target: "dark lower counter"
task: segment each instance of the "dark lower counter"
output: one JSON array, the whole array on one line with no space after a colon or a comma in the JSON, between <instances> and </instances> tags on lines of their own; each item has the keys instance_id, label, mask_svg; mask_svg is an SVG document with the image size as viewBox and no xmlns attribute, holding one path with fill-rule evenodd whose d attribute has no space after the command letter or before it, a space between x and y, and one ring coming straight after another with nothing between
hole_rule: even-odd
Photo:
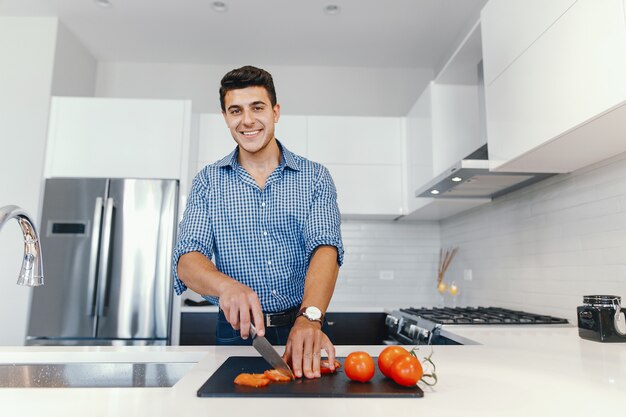
<instances>
[{"instance_id":1,"label":"dark lower counter","mask_svg":"<svg viewBox=\"0 0 626 417\"><path fill-rule=\"evenodd\" d=\"M325 316L332 330L330 337L335 345L382 345L387 338L385 323L386 313L382 312L330 312ZM181 317L180 345L216 345L215 335L218 312L182 312Z\"/></svg>"}]
</instances>

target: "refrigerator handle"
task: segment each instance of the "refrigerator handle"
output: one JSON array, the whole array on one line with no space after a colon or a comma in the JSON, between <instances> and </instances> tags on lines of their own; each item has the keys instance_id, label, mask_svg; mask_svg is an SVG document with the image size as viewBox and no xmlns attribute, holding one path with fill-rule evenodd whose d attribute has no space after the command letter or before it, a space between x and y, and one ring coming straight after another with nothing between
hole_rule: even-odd
<instances>
[{"instance_id":1,"label":"refrigerator handle","mask_svg":"<svg viewBox=\"0 0 626 417\"><path fill-rule=\"evenodd\" d=\"M94 316L96 305L96 285L97 271L98 253L101 231L103 201L103 197L97 197L95 201L94 213L92 218L91 247L89 260L88 283L88 290L87 316Z\"/></svg>"},{"instance_id":2,"label":"refrigerator handle","mask_svg":"<svg viewBox=\"0 0 626 417\"><path fill-rule=\"evenodd\" d=\"M114 202L113 198L108 198L107 197L104 208L103 233L100 250L100 266L98 276L97 314L100 318L105 315L105 305L108 285L109 265L109 258L112 235L113 217Z\"/></svg>"}]
</instances>

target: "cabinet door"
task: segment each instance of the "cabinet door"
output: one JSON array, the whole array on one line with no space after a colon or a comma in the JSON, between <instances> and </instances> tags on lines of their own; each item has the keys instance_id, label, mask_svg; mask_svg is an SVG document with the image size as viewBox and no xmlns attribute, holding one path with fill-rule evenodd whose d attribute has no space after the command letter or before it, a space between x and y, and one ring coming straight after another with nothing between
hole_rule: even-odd
<instances>
[{"instance_id":1,"label":"cabinet door","mask_svg":"<svg viewBox=\"0 0 626 417\"><path fill-rule=\"evenodd\" d=\"M418 99L407 115L406 128L405 163L406 186L405 193L407 206L405 212L410 213L424 205L415 197L415 191L433 178L433 166L432 113L432 93L433 83L431 83Z\"/></svg>"},{"instance_id":2,"label":"cabinet door","mask_svg":"<svg viewBox=\"0 0 626 417\"><path fill-rule=\"evenodd\" d=\"M375 217L394 218L403 213L402 206L402 173L400 165L363 165L341 164L325 164L332 176L337 189L339 209L343 218Z\"/></svg>"},{"instance_id":3,"label":"cabinet door","mask_svg":"<svg viewBox=\"0 0 626 417\"><path fill-rule=\"evenodd\" d=\"M208 346L212 345L216 345L216 332L218 313L211 313L187 312L181 314L180 341L180 345L204 345Z\"/></svg>"},{"instance_id":4,"label":"cabinet door","mask_svg":"<svg viewBox=\"0 0 626 417\"><path fill-rule=\"evenodd\" d=\"M178 179L187 176L187 167L190 121L190 101L93 98L55 97L52 98L45 171L47 177L125 177Z\"/></svg>"},{"instance_id":5,"label":"cabinet door","mask_svg":"<svg viewBox=\"0 0 626 417\"><path fill-rule=\"evenodd\" d=\"M473 152L486 142L486 138L480 136L480 123L478 89L477 85L444 85L434 84L432 88L432 153L433 175L438 176L457 162Z\"/></svg>"},{"instance_id":6,"label":"cabinet door","mask_svg":"<svg viewBox=\"0 0 626 417\"><path fill-rule=\"evenodd\" d=\"M489 85L496 78L555 22L576 0L500 0L496 1L489 1L481 11L481 28L483 51L485 85Z\"/></svg>"},{"instance_id":7,"label":"cabinet door","mask_svg":"<svg viewBox=\"0 0 626 417\"><path fill-rule=\"evenodd\" d=\"M326 316L330 330L330 337L334 345L382 345L388 337L385 321L387 314L383 313L328 312Z\"/></svg>"},{"instance_id":8,"label":"cabinet door","mask_svg":"<svg viewBox=\"0 0 626 417\"><path fill-rule=\"evenodd\" d=\"M626 82L626 32L621 0L594 1L590 0L579 0L573 6L494 82L486 88L487 124L491 166L496 170L522 171L569 172L626 150L626 143L623 139L625 124Z\"/></svg>"},{"instance_id":9,"label":"cabinet door","mask_svg":"<svg viewBox=\"0 0 626 417\"><path fill-rule=\"evenodd\" d=\"M350 117L328 116L308 116L307 134L309 158L316 162L338 164L401 164L402 128L402 118L382 117Z\"/></svg>"},{"instance_id":10,"label":"cabinet door","mask_svg":"<svg viewBox=\"0 0 626 417\"><path fill-rule=\"evenodd\" d=\"M206 165L217 161L232 152L237 145L231 135L221 114L199 114L198 141L198 154L196 159L198 164L198 170Z\"/></svg>"},{"instance_id":11,"label":"cabinet door","mask_svg":"<svg viewBox=\"0 0 626 417\"><path fill-rule=\"evenodd\" d=\"M402 214L403 197L402 156L404 126L402 118L378 117L354 117L308 116L307 137L309 159L323 164L330 170L337 188L339 208L343 217L379 216L394 218Z\"/></svg>"},{"instance_id":12,"label":"cabinet door","mask_svg":"<svg viewBox=\"0 0 626 417\"><path fill-rule=\"evenodd\" d=\"M279 121L275 126L275 136L287 149L301 156L307 157L307 116L285 115L281 115Z\"/></svg>"}]
</instances>

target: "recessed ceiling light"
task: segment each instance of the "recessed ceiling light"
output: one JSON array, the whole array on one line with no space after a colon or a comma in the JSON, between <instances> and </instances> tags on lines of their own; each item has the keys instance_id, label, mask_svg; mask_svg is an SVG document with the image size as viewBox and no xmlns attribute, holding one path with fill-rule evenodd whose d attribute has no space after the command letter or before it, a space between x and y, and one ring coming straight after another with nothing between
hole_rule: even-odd
<instances>
[{"instance_id":1,"label":"recessed ceiling light","mask_svg":"<svg viewBox=\"0 0 626 417\"><path fill-rule=\"evenodd\" d=\"M440 193L438 190L434 189L430 191L431 194L436 195Z\"/></svg>"},{"instance_id":2,"label":"recessed ceiling light","mask_svg":"<svg viewBox=\"0 0 626 417\"><path fill-rule=\"evenodd\" d=\"M456 182L461 182L462 180L462 178L461 178L457 176L458 177L455 177L451 178L451 181Z\"/></svg>"},{"instance_id":3,"label":"recessed ceiling light","mask_svg":"<svg viewBox=\"0 0 626 417\"><path fill-rule=\"evenodd\" d=\"M329 4L324 7L324 12L328 15L335 15L339 14L341 9L340 8L338 5L334 4Z\"/></svg>"},{"instance_id":4,"label":"recessed ceiling light","mask_svg":"<svg viewBox=\"0 0 626 417\"><path fill-rule=\"evenodd\" d=\"M97 5L104 8L108 8L112 6L112 4L110 0L94 0Z\"/></svg>"},{"instance_id":5,"label":"recessed ceiling light","mask_svg":"<svg viewBox=\"0 0 626 417\"><path fill-rule=\"evenodd\" d=\"M211 7L212 7L214 11L219 12L225 12L229 9L228 8L227 4L221 1L215 1L211 3Z\"/></svg>"}]
</instances>

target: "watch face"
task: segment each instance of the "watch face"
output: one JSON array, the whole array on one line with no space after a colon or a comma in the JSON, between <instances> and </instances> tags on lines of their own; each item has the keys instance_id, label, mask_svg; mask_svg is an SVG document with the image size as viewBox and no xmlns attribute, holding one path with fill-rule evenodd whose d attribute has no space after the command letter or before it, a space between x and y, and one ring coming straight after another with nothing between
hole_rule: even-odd
<instances>
[{"instance_id":1,"label":"watch face","mask_svg":"<svg viewBox=\"0 0 626 417\"><path fill-rule=\"evenodd\" d=\"M308 319L313 320L320 320L322 315L320 310L316 307L307 307L304 313Z\"/></svg>"}]
</instances>

